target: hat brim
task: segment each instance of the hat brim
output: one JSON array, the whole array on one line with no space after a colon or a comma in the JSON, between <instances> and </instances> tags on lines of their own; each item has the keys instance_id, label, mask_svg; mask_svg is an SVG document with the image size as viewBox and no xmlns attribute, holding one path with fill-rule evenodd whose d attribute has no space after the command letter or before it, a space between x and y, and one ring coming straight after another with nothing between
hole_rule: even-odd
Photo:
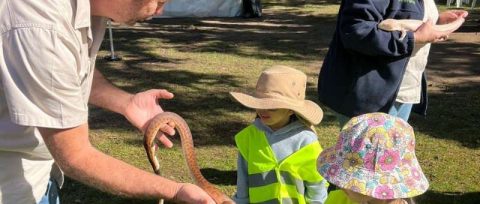
<instances>
[{"instance_id":1,"label":"hat brim","mask_svg":"<svg viewBox=\"0 0 480 204\"><path fill-rule=\"evenodd\" d=\"M240 103L245 106L254 109L288 109L292 110L301 117L311 123L315 125L319 124L323 117L323 112L321 108L314 102L309 100L305 100L297 103L290 101L277 98L259 98L249 95L243 93L235 92L230 92L231 96Z\"/></svg>"},{"instance_id":2,"label":"hat brim","mask_svg":"<svg viewBox=\"0 0 480 204\"><path fill-rule=\"evenodd\" d=\"M322 151L317 160L317 169L321 176L330 183L335 185L340 188L346 189L365 195L379 199L388 199L407 198L417 196L423 194L428 189L429 184L427 179L421 170L420 165L415 157L409 167L411 169L418 169L418 178L417 185L411 186L408 192L402 192L402 191L393 193L392 197L386 198L379 197L379 195L374 192L365 191L368 187L368 185L380 185L382 178L393 177L400 181L397 183L387 183L381 185L388 187L388 189L404 189L410 184L407 184L403 175L399 172L390 172L386 171L382 172L375 172L358 166L348 170L341 166L335 164L344 164L345 158L339 155L335 146L333 146ZM353 186L350 182L356 180L360 180ZM362 179L358 179L358 175L362 175ZM333 158L326 158L330 155Z\"/></svg>"}]
</instances>

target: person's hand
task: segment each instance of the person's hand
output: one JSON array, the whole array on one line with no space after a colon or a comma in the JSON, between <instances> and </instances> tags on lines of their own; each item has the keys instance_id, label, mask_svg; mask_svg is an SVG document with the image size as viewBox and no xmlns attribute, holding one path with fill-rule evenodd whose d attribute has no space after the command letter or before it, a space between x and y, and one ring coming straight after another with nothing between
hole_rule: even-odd
<instances>
[{"instance_id":1,"label":"person's hand","mask_svg":"<svg viewBox=\"0 0 480 204\"><path fill-rule=\"evenodd\" d=\"M444 41L448 38L448 35L454 31L455 30L447 31L438 31L434 29L434 25L431 19L429 19L419 27L418 28L414 33L415 44L416 43L430 43Z\"/></svg>"},{"instance_id":2,"label":"person's hand","mask_svg":"<svg viewBox=\"0 0 480 204\"><path fill-rule=\"evenodd\" d=\"M164 111L158 103L158 100L163 99L170 99L175 96L167 90L159 89L150 90L138 93L132 96L129 102L126 107L124 115L127 119L129 121L143 133L145 133L146 129L152 118ZM165 146L170 148L174 144L168 139L164 133L171 135L175 135L174 124L169 122L169 125L166 125L161 128L157 136L158 140Z\"/></svg>"},{"instance_id":3,"label":"person's hand","mask_svg":"<svg viewBox=\"0 0 480 204\"><path fill-rule=\"evenodd\" d=\"M197 186L192 184L186 183L182 183L180 188L173 199L175 202L182 203L203 204L215 204L215 201L203 190Z\"/></svg>"},{"instance_id":4,"label":"person's hand","mask_svg":"<svg viewBox=\"0 0 480 204\"><path fill-rule=\"evenodd\" d=\"M468 16L468 12L464 10L450 10L443 12L439 15L438 24L446 24L454 21L458 19L459 18L465 18Z\"/></svg>"}]
</instances>

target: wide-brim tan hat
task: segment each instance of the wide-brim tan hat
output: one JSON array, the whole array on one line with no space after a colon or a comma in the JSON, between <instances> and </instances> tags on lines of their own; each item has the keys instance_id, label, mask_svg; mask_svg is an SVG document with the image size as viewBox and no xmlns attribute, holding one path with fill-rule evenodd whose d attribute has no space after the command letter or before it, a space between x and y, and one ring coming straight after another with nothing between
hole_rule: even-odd
<instances>
[{"instance_id":1,"label":"wide-brim tan hat","mask_svg":"<svg viewBox=\"0 0 480 204\"><path fill-rule=\"evenodd\" d=\"M277 65L263 71L258 79L255 92L251 95L237 92L230 92L233 98L245 106L254 109L289 109L294 111L299 116L311 123L316 125L320 123L323 117L323 111L315 102L305 99L307 76L302 72L296 69L287 66Z\"/></svg>"}]
</instances>

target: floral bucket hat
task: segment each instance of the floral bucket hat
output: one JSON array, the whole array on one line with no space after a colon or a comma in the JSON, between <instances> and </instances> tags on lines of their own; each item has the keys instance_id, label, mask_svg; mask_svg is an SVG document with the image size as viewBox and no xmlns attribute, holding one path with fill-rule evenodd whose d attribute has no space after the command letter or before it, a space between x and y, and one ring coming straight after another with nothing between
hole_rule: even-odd
<instances>
[{"instance_id":1,"label":"floral bucket hat","mask_svg":"<svg viewBox=\"0 0 480 204\"><path fill-rule=\"evenodd\" d=\"M379 199L392 199L413 197L423 193L428 189L429 184L417 160L415 153L415 139L412 127L402 119L382 113L369 113L352 118L342 129L336 145L323 151L319 157L317 166L320 174L331 183L341 188L350 190L365 195Z\"/></svg>"}]
</instances>

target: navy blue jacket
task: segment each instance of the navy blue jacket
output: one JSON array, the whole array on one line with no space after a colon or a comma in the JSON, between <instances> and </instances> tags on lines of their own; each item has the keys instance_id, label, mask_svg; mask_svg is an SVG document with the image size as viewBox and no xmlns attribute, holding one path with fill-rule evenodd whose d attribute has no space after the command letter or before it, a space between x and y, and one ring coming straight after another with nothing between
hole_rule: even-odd
<instances>
[{"instance_id":1,"label":"navy blue jacket","mask_svg":"<svg viewBox=\"0 0 480 204\"><path fill-rule=\"evenodd\" d=\"M320 72L318 86L319 100L325 105L337 112L350 117L371 112L387 112L395 100L409 59L412 53L414 46L413 32L408 32L405 38L401 39L401 32L389 32L378 29L378 23L385 19L391 18L398 19L423 19L424 13L423 0L343 0L340 7L335 33L322 67ZM426 79L424 74L422 82L422 97L420 106L413 107L415 111L425 114L426 108Z\"/></svg>"}]
</instances>

